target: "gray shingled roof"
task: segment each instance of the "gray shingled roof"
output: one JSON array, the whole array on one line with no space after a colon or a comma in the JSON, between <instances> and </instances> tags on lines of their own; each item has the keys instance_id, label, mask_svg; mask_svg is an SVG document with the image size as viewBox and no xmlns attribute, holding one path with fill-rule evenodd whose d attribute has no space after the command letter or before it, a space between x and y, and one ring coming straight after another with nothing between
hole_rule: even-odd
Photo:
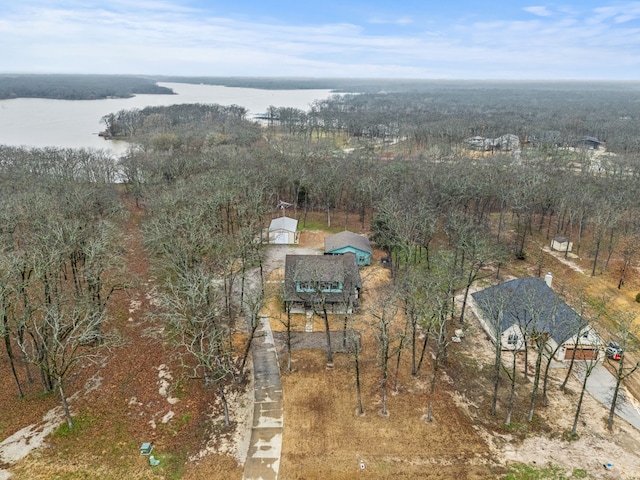
<instances>
[{"instance_id":1,"label":"gray shingled roof","mask_svg":"<svg viewBox=\"0 0 640 480\"><path fill-rule=\"evenodd\" d=\"M502 332L514 324L518 324L529 333L533 332L548 333L559 345L576 334L577 327L585 324L584 320L572 309L540 278L522 278L505 282L485 289L472 294L477 306L490 319L492 315L491 308L496 308L501 302L505 305L502 321Z\"/></svg>"},{"instance_id":2,"label":"gray shingled roof","mask_svg":"<svg viewBox=\"0 0 640 480\"><path fill-rule=\"evenodd\" d=\"M349 246L366 252L371 253L372 249L368 238L364 236L348 231L344 231L339 233L325 237L325 254Z\"/></svg>"},{"instance_id":3,"label":"gray shingled roof","mask_svg":"<svg viewBox=\"0 0 640 480\"><path fill-rule=\"evenodd\" d=\"M313 301L314 292L308 293L297 292L295 288L296 281L339 281L343 283L343 290L350 293L327 293L325 299L329 302L341 302L345 300L345 295L349 295L356 288L361 289L362 283L354 254L332 256L320 255L286 255L285 262L285 284L284 301Z\"/></svg>"}]
</instances>

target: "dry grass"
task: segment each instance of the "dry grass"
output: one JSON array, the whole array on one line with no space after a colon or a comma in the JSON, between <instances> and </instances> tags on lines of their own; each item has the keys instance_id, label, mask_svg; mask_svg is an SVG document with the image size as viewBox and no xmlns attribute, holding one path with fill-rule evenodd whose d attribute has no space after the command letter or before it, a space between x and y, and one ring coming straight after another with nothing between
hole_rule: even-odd
<instances>
[{"instance_id":1,"label":"dry grass","mask_svg":"<svg viewBox=\"0 0 640 480\"><path fill-rule=\"evenodd\" d=\"M486 444L455 405L450 395L445 392L438 393L435 400L434 422L428 423L421 419L425 411L425 384L419 379L402 379L402 393L390 396L388 402L389 416L379 415L380 401L375 355L368 346L362 365L363 401L366 415L358 416L353 365L346 354L336 355L336 369L326 370L324 353L316 351L295 352L295 372L283 377L285 405L285 426L283 438L283 452L280 470L282 478L326 479L353 478L357 474L363 478L493 478L500 470L490 466L489 450ZM360 471L360 461L366 463L364 472Z\"/></svg>"}]
</instances>

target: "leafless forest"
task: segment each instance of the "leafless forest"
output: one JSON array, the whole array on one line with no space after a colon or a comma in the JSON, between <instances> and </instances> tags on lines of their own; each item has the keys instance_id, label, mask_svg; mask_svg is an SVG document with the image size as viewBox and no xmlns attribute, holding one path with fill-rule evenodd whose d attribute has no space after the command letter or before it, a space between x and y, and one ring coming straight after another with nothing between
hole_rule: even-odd
<instances>
[{"instance_id":1,"label":"leafless forest","mask_svg":"<svg viewBox=\"0 0 640 480\"><path fill-rule=\"evenodd\" d=\"M3 345L1 366L15 402L31 402L40 392L62 404L69 430L83 412L68 409L68 383L77 389L77 370L108 362L126 343L126 295L140 287L140 278L131 274L131 261L148 261L155 294L144 319L162 325L162 341L185 376L197 380L219 403L229 429L228 402L243 384L253 329L266 299L264 289L249 288L248 271L261 271L265 249L263 230L277 214L279 200L292 204L285 213L299 219L302 228L333 230L351 225L368 234L390 265L392 281L385 296L402 311L406 322L394 327L389 321L397 314L379 305L363 305L377 321L385 399L399 367L414 377L423 372L433 399L439 370L447 368L452 331L465 326L465 307L455 303L481 280L504 271L542 274L541 251L556 235L568 238L591 278L606 276L615 291L637 287L640 235L640 89L624 84L478 84L433 84L403 91L337 95L311 105L308 111L273 106L256 122L241 106L181 105L115 112L102 119L110 136L132 142L129 152L118 160L103 151L0 147L0 316ZM584 292L566 291L568 304L583 304L585 316L600 320L613 335L626 335L628 350L636 349L632 314ZM516 384L524 400L514 405L531 418L546 400L546 391ZM135 211L142 242L137 259L131 259L128 225ZM25 422L9 420L0 426L3 438ZM510 387L496 381L496 394L506 406ZM541 357L536 374L544 382L546 360ZM492 141L508 134L518 138L506 144ZM191 452L181 452L174 461L180 465Z\"/></svg>"}]
</instances>

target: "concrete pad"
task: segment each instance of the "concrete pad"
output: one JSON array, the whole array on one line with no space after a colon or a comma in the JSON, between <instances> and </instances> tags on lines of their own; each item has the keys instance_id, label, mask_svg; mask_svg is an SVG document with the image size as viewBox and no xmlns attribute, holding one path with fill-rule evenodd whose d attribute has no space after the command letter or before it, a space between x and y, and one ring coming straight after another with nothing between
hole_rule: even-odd
<instances>
[{"instance_id":1,"label":"concrete pad","mask_svg":"<svg viewBox=\"0 0 640 480\"><path fill-rule=\"evenodd\" d=\"M613 397L613 392L615 388L616 379L607 369L604 365L598 364L593 369L587 381L586 390L592 397L604 405L605 407L610 408ZM615 413L635 428L640 430L640 413L631 400L631 396L623 386L621 386L616 405ZM583 382L585 367L578 362L574 366L574 374L579 381Z\"/></svg>"}]
</instances>

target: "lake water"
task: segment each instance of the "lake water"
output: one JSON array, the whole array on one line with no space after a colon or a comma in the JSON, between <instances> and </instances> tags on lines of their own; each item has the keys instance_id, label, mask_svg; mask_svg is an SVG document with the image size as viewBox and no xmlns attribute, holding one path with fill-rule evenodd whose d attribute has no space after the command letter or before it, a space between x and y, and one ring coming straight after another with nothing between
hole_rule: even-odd
<instances>
[{"instance_id":1,"label":"lake water","mask_svg":"<svg viewBox=\"0 0 640 480\"><path fill-rule=\"evenodd\" d=\"M58 147L107 149L115 154L125 153L128 146L126 142L108 141L97 135L105 126L99 122L103 116L125 109L141 109L148 106L162 106L187 103L207 103L225 105L237 104L249 110L249 116L266 112L269 106L298 108L307 111L314 100L323 99L331 95L330 90L266 90L206 85L196 85L180 83L158 83L173 90L177 95L139 95L126 99L82 100L62 100L22 98L6 100L0 100L0 144L15 146L40 147L51 146Z\"/></svg>"}]
</instances>

